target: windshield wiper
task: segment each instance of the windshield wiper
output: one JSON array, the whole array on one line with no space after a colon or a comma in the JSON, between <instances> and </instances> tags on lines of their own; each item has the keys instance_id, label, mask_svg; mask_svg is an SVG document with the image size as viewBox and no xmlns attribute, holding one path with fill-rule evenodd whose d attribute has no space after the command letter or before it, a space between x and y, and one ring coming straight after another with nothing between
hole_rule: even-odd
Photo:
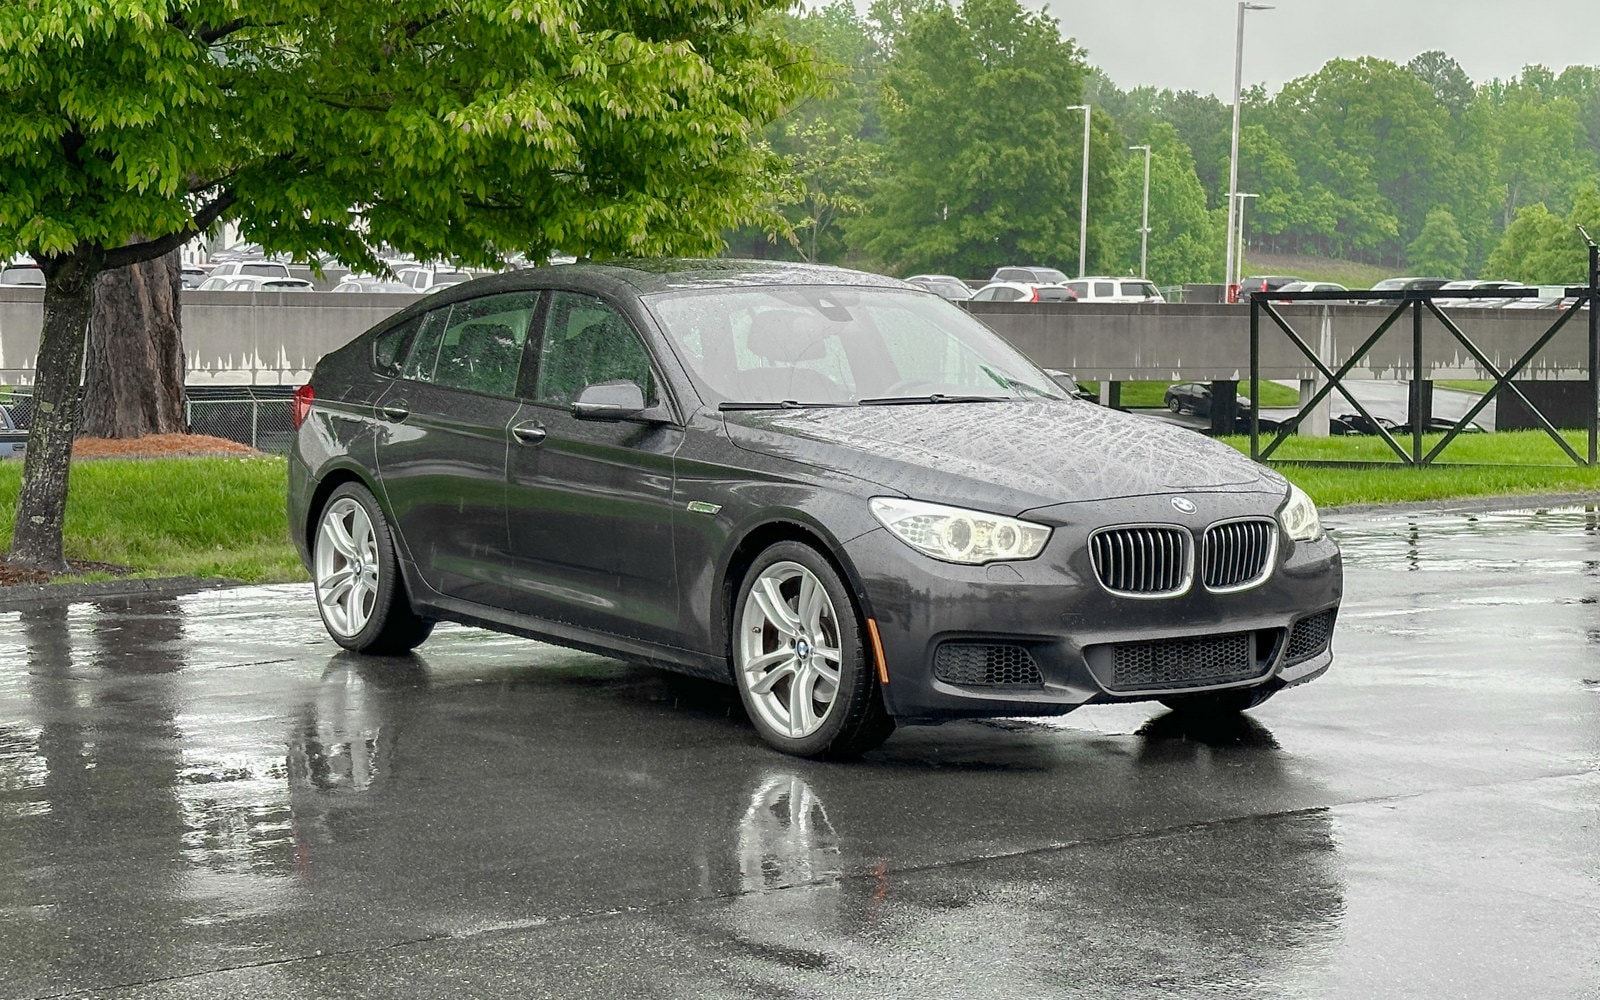
<instances>
[{"instance_id":1,"label":"windshield wiper","mask_svg":"<svg viewBox=\"0 0 1600 1000\"><path fill-rule=\"evenodd\" d=\"M784 400L780 401L724 401L718 404L718 409L723 412L734 411L775 410L823 407L839 407L851 405L846 403L828 402L804 402L793 400Z\"/></svg>"},{"instance_id":2,"label":"windshield wiper","mask_svg":"<svg viewBox=\"0 0 1600 1000\"><path fill-rule=\"evenodd\" d=\"M862 406L875 405L937 404L950 403L999 402L1012 400L1018 397L979 395L954 395L938 393L928 395L879 397L860 399L857 404Z\"/></svg>"}]
</instances>

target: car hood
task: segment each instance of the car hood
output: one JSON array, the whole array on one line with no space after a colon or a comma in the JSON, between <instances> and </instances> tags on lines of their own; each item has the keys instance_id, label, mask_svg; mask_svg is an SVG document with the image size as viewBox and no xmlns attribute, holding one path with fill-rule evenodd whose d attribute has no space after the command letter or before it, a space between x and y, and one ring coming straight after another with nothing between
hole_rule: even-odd
<instances>
[{"instance_id":1,"label":"car hood","mask_svg":"<svg viewBox=\"0 0 1600 1000\"><path fill-rule=\"evenodd\" d=\"M1010 513L1056 504L1186 491L1229 490L1283 492L1283 479L1231 448L1192 431L1148 417L1118 412L1088 402L1039 400L1023 402L926 404L737 412L725 414L728 434L735 445L750 451L837 471L917 498Z\"/></svg>"}]
</instances>

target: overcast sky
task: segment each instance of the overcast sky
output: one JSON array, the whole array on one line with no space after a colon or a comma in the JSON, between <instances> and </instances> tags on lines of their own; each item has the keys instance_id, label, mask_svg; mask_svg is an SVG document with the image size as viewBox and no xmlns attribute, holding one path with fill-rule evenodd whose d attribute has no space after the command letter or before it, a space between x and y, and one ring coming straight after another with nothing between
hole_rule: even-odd
<instances>
[{"instance_id":1,"label":"overcast sky","mask_svg":"<svg viewBox=\"0 0 1600 1000\"><path fill-rule=\"evenodd\" d=\"M1277 0L1277 9L1247 13L1244 84L1266 83L1273 92L1289 79L1314 72L1331 58L1372 55L1403 63L1422 51L1440 48L1456 58L1475 82L1514 75L1527 63L1541 63L1558 70L1572 64L1600 64L1600 0ZM1230 101L1237 3L1232 0L1059 0L1049 3L1023 0L1031 8L1045 7L1061 22L1063 32L1088 50L1090 61L1105 70L1122 89L1143 85L1214 93Z\"/></svg>"}]
</instances>

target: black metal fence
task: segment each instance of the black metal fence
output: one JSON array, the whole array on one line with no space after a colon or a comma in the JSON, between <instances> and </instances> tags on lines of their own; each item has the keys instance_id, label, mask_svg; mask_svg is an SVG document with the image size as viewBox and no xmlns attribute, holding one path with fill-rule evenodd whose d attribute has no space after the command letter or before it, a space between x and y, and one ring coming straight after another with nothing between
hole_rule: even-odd
<instances>
[{"instance_id":1,"label":"black metal fence","mask_svg":"<svg viewBox=\"0 0 1600 1000\"><path fill-rule=\"evenodd\" d=\"M295 387L215 386L193 386L186 390L185 417L190 433L209 435L251 446L265 452L280 454L289 452L294 433L290 417L291 399ZM33 410L32 389L28 387L0 389L0 405L5 406L18 428L28 428Z\"/></svg>"},{"instance_id":2,"label":"black metal fence","mask_svg":"<svg viewBox=\"0 0 1600 1000\"><path fill-rule=\"evenodd\" d=\"M1473 427L1473 419L1503 392L1515 397L1575 464L1592 467L1600 463L1600 248L1584 232L1589 254L1589 285L1565 289L1569 305L1540 337L1510 366L1502 372L1440 306L1440 302L1480 299L1535 298L1539 289L1433 290L1330 292L1254 292L1250 294L1251 457L1261 461L1270 460L1281 444L1335 391L1341 394L1399 458L1399 465L1429 466L1459 434ZM1588 343L1586 419L1587 456L1574 449L1543 410L1528 399L1513 382L1555 336L1579 315L1586 315ZM1424 315L1431 314L1493 379L1493 386L1426 451L1423 438L1430 422L1421 418L1426 357L1423 344ZM1343 385L1347 376L1387 333L1409 314L1411 323L1412 417L1409 428L1409 450ZM1329 367L1275 307L1274 302L1324 302L1353 300L1394 305L1390 313L1336 371ZM1302 400L1296 414L1277 423L1275 437L1262 448L1258 393L1263 315L1282 332L1326 381L1308 400Z\"/></svg>"}]
</instances>

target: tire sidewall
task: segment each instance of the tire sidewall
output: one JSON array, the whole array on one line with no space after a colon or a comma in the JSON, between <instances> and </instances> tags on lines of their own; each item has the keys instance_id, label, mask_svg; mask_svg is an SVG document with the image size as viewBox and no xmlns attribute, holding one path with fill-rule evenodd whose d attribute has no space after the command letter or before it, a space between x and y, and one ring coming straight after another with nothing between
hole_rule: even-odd
<instances>
[{"instance_id":1,"label":"tire sidewall","mask_svg":"<svg viewBox=\"0 0 1600 1000\"><path fill-rule=\"evenodd\" d=\"M849 706L857 703L860 687L876 684L864 654L863 617L852 594L831 562L810 546L799 542L785 541L776 543L762 552L745 573L730 614L729 653L735 686L754 728L767 743L783 752L799 756L816 756L826 754L848 724ZM737 659L744 609L754 582L764 570L779 562L793 562L805 567L822 583L840 622L840 678L838 691L826 719L817 731L798 739L771 730L760 720Z\"/></svg>"},{"instance_id":2,"label":"tire sidewall","mask_svg":"<svg viewBox=\"0 0 1600 1000\"><path fill-rule=\"evenodd\" d=\"M399 579L399 567L388 522L371 491L361 484L351 482L337 487L329 496L318 515L313 540L313 567L316 563L316 546L321 544L321 527L327 511L341 499L350 498L362 506L372 526L379 562L379 577L372 613L362 631L348 637L338 634L327 621L319 586L314 582L318 612L331 638L342 647L359 653L374 648L383 634L394 607Z\"/></svg>"}]
</instances>

